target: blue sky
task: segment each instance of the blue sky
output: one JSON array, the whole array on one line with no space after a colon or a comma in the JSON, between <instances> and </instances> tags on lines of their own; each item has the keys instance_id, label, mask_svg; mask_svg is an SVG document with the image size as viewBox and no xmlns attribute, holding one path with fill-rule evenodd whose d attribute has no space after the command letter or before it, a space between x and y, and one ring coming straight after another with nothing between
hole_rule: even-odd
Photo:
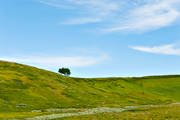
<instances>
[{"instance_id":1,"label":"blue sky","mask_svg":"<svg viewBox=\"0 0 180 120\"><path fill-rule=\"evenodd\" d=\"M12 61L34 66L57 72L59 67L69 67L72 72L72 76L81 77L102 77L135 76L157 75L168 74L180 74L180 4L180 0L98 0L19 0L0 0L0 60Z\"/></svg>"}]
</instances>

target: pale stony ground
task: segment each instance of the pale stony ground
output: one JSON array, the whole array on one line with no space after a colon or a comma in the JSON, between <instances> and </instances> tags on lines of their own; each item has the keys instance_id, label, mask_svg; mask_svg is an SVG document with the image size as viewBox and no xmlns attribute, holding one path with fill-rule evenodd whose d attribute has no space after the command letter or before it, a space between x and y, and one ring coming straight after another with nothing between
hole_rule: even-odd
<instances>
[{"instance_id":1,"label":"pale stony ground","mask_svg":"<svg viewBox=\"0 0 180 120\"><path fill-rule=\"evenodd\" d=\"M102 113L116 113L125 111L130 110L137 109L135 108L150 107L159 107L168 106L176 104L180 104L180 103L171 103L173 104L163 105L149 105L133 106L127 106L123 108L116 108L102 107L89 109L81 112L73 113L61 113L57 114L45 115L29 118L25 118L25 120L50 120L59 118L68 117L74 116L85 115L99 114ZM69 109L48 109L51 111L65 111L72 110L71 108ZM75 110L74 108L73 110ZM37 110L36 112L38 112Z\"/></svg>"}]
</instances>

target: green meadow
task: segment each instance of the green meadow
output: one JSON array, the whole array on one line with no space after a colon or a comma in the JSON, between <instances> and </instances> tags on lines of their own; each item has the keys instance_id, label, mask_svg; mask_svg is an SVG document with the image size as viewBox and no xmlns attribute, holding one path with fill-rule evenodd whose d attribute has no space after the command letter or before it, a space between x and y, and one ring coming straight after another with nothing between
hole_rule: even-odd
<instances>
[{"instance_id":1,"label":"green meadow","mask_svg":"<svg viewBox=\"0 0 180 120\"><path fill-rule=\"evenodd\" d=\"M58 119L69 120L69 119L96 120L109 120L118 119L129 120L136 119L134 120L146 119L146 120L159 118L166 119L180 119L178 115L180 112L180 106L176 104L169 106L166 104L176 103L180 102L180 75L154 76L125 78L121 77L113 78L76 78L63 76L53 72L48 71L25 65L3 61L0 61L0 120L17 118L18 119L23 119L32 117L37 116L54 114L65 113L69 113L78 112L93 108L103 107L118 108L122 108L128 106L153 105L163 105L160 107L148 107L135 109L126 111L119 113L105 113L99 114L78 116L62 118ZM58 111L53 111L54 108Z\"/></svg>"},{"instance_id":2,"label":"green meadow","mask_svg":"<svg viewBox=\"0 0 180 120\"><path fill-rule=\"evenodd\" d=\"M162 105L164 106L150 107L145 107L138 109L131 110L119 113L105 113L101 114L87 115L80 116L70 117L59 119L54 119L57 120L179 120L180 118L180 105Z\"/></svg>"}]
</instances>

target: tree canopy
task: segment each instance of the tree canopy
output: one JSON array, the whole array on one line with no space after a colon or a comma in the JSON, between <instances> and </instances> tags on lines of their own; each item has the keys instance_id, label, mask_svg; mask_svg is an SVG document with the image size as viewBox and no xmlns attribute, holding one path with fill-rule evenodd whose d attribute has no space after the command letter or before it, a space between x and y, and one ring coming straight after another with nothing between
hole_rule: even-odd
<instances>
[{"instance_id":1,"label":"tree canopy","mask_svg":"<svg viewBox=\"0 0 180 120\"><path fill-rule=\"evenodd\" d=\"M71 73L69 68L60 68L58 72L61 74L66 75L64 76L69 76Z\"/></svg>"}]
</instances>

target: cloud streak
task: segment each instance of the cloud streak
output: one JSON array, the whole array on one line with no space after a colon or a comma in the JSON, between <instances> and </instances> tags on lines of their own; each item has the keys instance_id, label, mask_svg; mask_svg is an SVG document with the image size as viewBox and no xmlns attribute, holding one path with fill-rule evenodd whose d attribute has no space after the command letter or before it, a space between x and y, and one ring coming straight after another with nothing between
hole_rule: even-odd
<instances>
[{"instance_id":1,"label":"cloud streak","mask_svg":"<svg viewBox=\"0 0 180 120\"><path fill-rule=\"evenodd\" d=\"M58 67L86 67L94 65L102 62L106 60L108 57L104 55L105 56L90 57L92 56L83 56L67 57L62 57L64 56L56 57L1 57L0 60L2 60L14 62L22 63L30 65L35 65L43 67L47 67L51 68Z\"/></svg>"},{"instance_id":2,"label":"cloud streak","mask_svg":"<svg viewBox=\"0 0 180 120\"><path fill-rule=\"evenodd\" d=\"M180 15L180 0L118 0L114 1L110 0L40 0L41 3L45 3L49 5L61 8L73 8L72 13L77 15L81 17L75 18L73 17L65 22L61 22L69 25L80 24L96 23L100 24L101 28L100 29L105 32L129 31L146 31L153 30L168 26L176 22L178 19ZM95 27L98 25L94 26Z\"/></svg>"},{"instance_id":3,"label":"cloud streak","mask_svg":"<svg viewBox=\"0 0 180 120\"><path fill-rule=\"evenodd\" d=\"M174 22L176 21L180 14L178 10L173 7L174 1L173 3L171 2L164 1L162 2L158 2L154 4L146 4L146 5L135 8L134 10L129 13L127 20L124 21L124 24L121 25L117 27L114 27L112 28L106 30L112 32L115 31L127 30L134 31L136 30L141 31L145 31L149 30L156 29L170 25ZM176 2L179 3L179 2L180 1Z\"/></svg>"},{"instance_id":4,"label":"cloud streak","mask_svg":"<svg viewBox=\"0 0 180 120\"><path fill-rule=\"evenodd\" d=\"M78 18L76 19L70 20L63 23L63 24L68 25L74 25L81 24L94 23L101 22L101 19L99 18Z\"/></svg>"},{"instance_id":5,"label":"cloud streak","mask_svg":"<svg viewBox=\"0 0 180 120\"><path fill-rule=\"evenodd\" d=\"M156 46L152 47L140 46L131 46L130 48L135 50L145 52L158 54L171 55L175 55L180 56L180 48L176 48L176 45L172 44L167 44L169 45Z\"/></svg>"}]
</instances>

